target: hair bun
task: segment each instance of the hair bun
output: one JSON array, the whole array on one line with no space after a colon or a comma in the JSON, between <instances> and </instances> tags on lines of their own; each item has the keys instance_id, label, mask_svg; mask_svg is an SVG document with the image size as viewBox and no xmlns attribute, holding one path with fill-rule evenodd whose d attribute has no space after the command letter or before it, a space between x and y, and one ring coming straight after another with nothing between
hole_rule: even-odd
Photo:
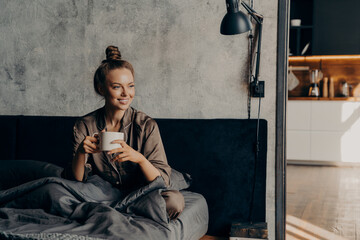
<instances>
[{"instance_id":1,"label":"hair bun","mask_svg":"<svg viewBox=\"0 0 360 240\"><path fill-rule=\"evenodd\" d=\"M106 49L106 60L121 60L121 54L118 48L119 47L113 46L108 46Z\"/></svg>"}]
</instances>

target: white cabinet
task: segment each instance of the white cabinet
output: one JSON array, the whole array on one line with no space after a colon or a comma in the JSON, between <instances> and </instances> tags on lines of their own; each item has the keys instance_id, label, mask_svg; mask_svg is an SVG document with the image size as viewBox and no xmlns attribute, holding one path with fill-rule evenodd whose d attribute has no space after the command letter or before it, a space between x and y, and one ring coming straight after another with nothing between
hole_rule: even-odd
<instances>
[{"instance_id":1,"label":"white cabinet","mask_svg":"<svg viewBox=\"0 0 360 240\"><path fill-rule=\"evenodd\" d=\"M310 160L321 161L341 161L341 138L342 134L341 132L321 131L313 131L311 132L310 143L311 147L310 154Z\"/></svg>"},{"instance_id":2,"label":"white cabinet","mask_svg":"<svg viewBox=\"0 0 360 240\"><path fill-rule=\"evenodd\" d=\"M337 162L360 162L360 102L338 101L306 101L296 100L294 101L288 101L287 110L287 159L292 160L334 161Z\"/></svg>"},{"instance_id":3,"label":"white cabinet","mask_svg":"<svg viewBox=\"0 0 360 240\"><path fill-rule=\"evenodd\" d=\"M303 160L310 159L310 131L296 131L288 130L287 133L287 157L288 159L299 160Z\"/></svg>"},{"instance_id":4,"label":"white cabinet","mask_svg":"<svg viewBox=\"0 0 360 240\"><path fill-rule=\"evenodd\" d=\"M310 130L310 117L311 101L288 101L287 114L287 128L291 130Z\"/></svg>"}]
</instances>

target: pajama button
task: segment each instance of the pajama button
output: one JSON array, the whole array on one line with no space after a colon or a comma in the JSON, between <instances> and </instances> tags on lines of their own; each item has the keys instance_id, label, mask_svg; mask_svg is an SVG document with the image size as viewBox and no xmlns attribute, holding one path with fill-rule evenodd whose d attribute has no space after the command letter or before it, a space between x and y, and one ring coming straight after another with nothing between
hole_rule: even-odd
<instances>
[{"instance_id":1,"label":"pajama button","mask_svg":"<svg viewBox=\"0 0 360 240\"><path fill-rule=\"evenodd\" d=\"M121 183L118 181L115 183L118 185Z\"/></svg>"}]
</instances>

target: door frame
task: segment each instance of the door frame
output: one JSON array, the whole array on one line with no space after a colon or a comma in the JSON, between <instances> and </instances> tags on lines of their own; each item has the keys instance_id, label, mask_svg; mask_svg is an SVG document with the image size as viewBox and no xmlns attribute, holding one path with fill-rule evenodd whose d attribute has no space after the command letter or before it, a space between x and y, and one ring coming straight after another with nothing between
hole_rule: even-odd
<instances>
[{"instance_id":1,"label":"door frame","mask_svg":"<svg viewBox=\"0 0 360 240\"><path fill-rule=\"evenodd\" d=\"M276 222L275 231L275 236L277 240L281 240L286 238L286 120L287 90L288 53L289 39L289 30L290 8L290 0L278 0L278 16L277 47L277 51L276 96L276 125L275 168L275 224Z\"/></svg>"}]
</instances>

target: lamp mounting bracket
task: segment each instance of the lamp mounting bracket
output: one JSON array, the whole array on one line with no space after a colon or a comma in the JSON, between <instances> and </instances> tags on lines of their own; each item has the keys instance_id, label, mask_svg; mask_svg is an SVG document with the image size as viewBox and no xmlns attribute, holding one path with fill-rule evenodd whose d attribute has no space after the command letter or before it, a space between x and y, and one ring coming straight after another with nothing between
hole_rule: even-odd
<instances>
[{"instance_id":1,"label":"lamp mounting bracket","mask_svg":"<svg viewBox=\"0 0 360 240\"><path fill-rule=\"evenodd\" d=\"M264 98L265 92L265 81L253 81L250 83L250 87L251 97L257 97Z\"/></svg>"}]
</instances>

